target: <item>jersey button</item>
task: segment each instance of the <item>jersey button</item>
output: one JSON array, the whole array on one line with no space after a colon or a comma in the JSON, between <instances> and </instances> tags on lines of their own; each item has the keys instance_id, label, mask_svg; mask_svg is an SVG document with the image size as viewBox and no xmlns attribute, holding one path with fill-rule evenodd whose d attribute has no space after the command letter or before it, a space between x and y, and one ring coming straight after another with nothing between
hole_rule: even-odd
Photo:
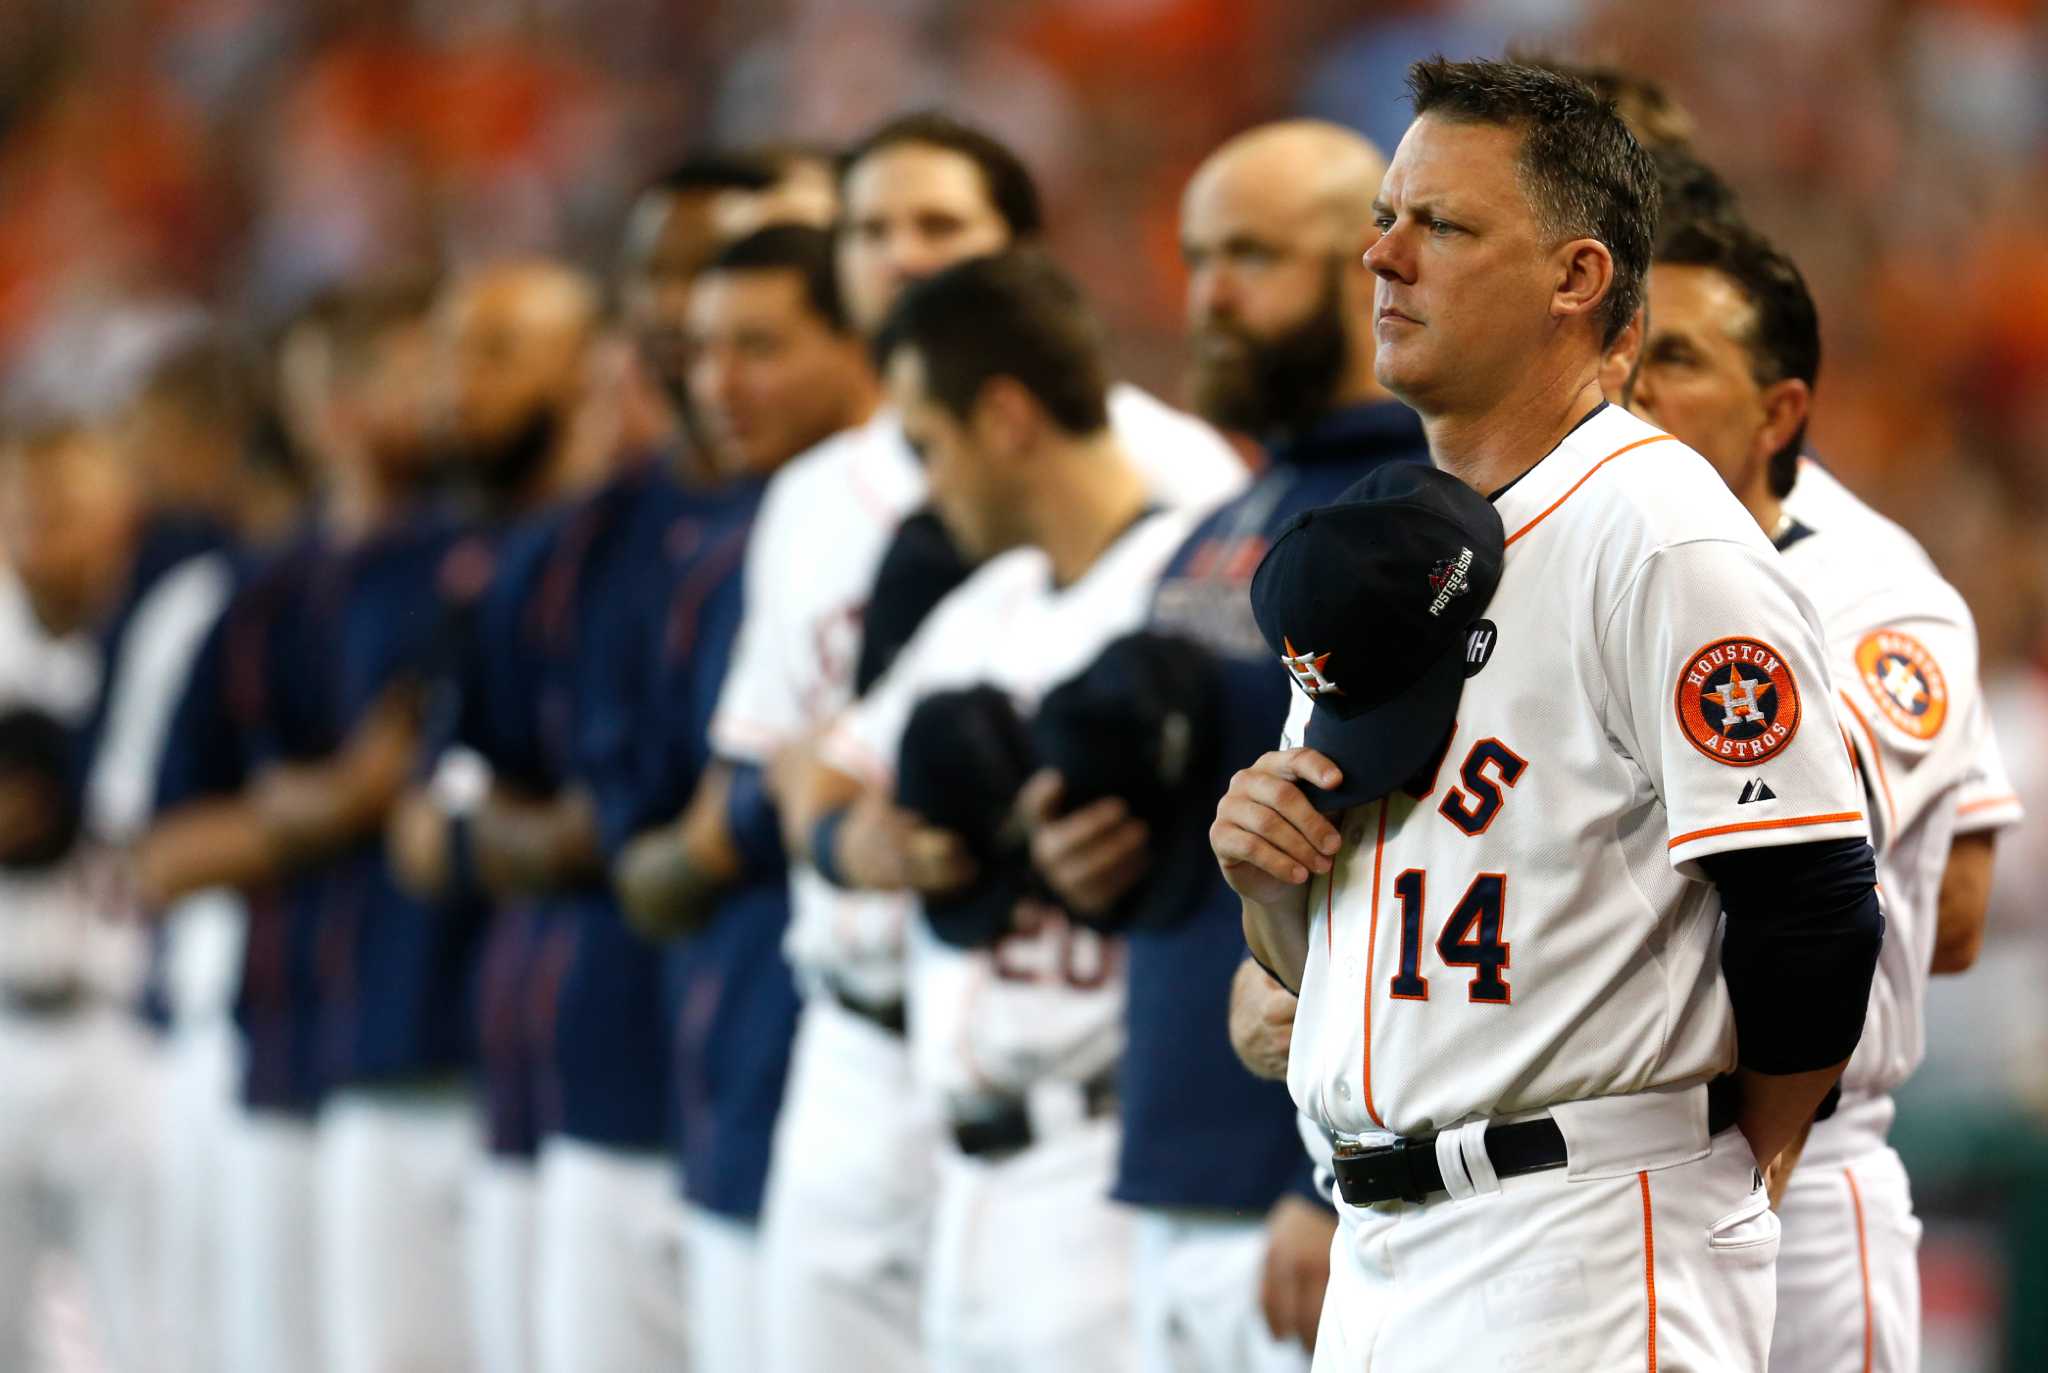
<instances>
[{"instance_id":1,"label":"jersey button","mask_svg":"<svg viewBox=\"0 0 2048 1373\"><path fill-rule=\"evenodd\" d=\"M1335 1088L1335 1093L1339 1100L1349 1102L1351 1095L1351 1091L1348 1082L1340 1079Z\"/></svg>"}]
</instances>

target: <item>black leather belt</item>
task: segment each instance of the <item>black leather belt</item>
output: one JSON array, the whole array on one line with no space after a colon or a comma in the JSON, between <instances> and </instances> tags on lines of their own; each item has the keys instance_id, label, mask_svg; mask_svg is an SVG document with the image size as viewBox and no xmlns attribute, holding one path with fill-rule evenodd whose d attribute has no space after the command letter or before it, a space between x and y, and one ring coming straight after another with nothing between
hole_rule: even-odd
<instances>
[{"instance_id":1,"label":"black leather belt","mask_svg":"<svg viewBox=\"0 0 2048 1373\"><path fill-rule=\"evenodd\" d=\"M32 1018L53 1018L68 1015L85 1007L90 999L90 990L83 981L74 979L52 984L42 985L25 984L0 986L0 1007L9 1013Z\"/></svg>"},{"instance_id":2,"label":"black leather belt","mask_svg":"<svg viewBox=\"0 0 2048 1373\"><path fill-rule=\"evenodd\" d=\"M900 1038L906 1035L907 1025L905 1001L900 997L882 1001L860 997L835 979L826 979L825 990L841 1007L892 1035Z\"/></svg>"},{"instance_id":3,"label":"black leather belt","mask_svg":"<svg viewBox=\"0 0 2048 1373\"><path fill-rule=\"evenodd\" d=\"M1036 1139L1026 1102L1021 1098L1007 1098L986 1103L986 1108L954 1120L951 1127L956 1146L967 1156L987 1159L1006 1157L1029 1147ZM1095 1119L1114 1113L1120 1105L1114 1069L1081 1084L1086 1118Z\"/></svg>"},{"instance_id":4,"label":"black leather belt","mask_svg":"<svg viewBox=\"0 0 2048 1373\"><path fill-rule=\"evenodd\" d=\"M1447 1192L1436 1150L1437 1135L1410 1139L1402 1138L1382 1146L1339 1145L1331 1162L1345 1203L1360 1207L1397 1199L1420 1203ZM1564 1136L1554 1119L1548 1117L1513 1124L1492 1126L1485 1131L1485 1147L1496 1176L1504 1179L1562 1167L1569 1161ZM1721 1079L1709 1085L1709 1134L1718 1134L1735 1122L1736 1105L1732 1079Z\"/></svg>"}]
</instances>

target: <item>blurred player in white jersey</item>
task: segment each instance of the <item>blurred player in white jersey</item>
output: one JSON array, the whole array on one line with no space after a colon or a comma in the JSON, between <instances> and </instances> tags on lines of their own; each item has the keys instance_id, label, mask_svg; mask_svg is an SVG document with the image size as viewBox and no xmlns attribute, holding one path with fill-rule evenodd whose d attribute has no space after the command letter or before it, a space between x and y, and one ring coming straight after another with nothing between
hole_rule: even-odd
<instances>
[{"instance_id":1,"label":"blurred player in white jersey","mask_svg":"<svg viewBox=\"0 0 2048 1373\"><path fill-rule=\"evenodd\" d=\"M1778 1203L1784 1229L1771 1366L1782 1372L1855 1367L1901 1373L1920 1364L1917 1226L1903 1164L1885 1140L1895 1111L1890 1096L1925 1054L1924 1003L1928 976L1967 968L1982 928L1988 883L1946 880L1951 867L1987 866L1992 831L2018 817L1994 805L1964 812L1998 766L1977 681L1977 632L1967 607L1908 534L1855 499L1819 465L1799 460L1821 348L1816 310L1796 267L1761 236L1739 223L1668 221L1649 287L1647 328L1633 393L1634 408L1706 456L1772 540L1821 615L1845 733L1862 779L1889 921L1863 1036L1843 1078L1839 1106L1814 1125ZM1774 818L1783 808L1765 766L1740 800L1758 820Z\"/></svg>"},{"instance_id":2,"label":"blurred player in white jersey","mask_svg":"<svg viewBox=\"0 0 2048 1373\"><path fill-rule=\"evenodd\" d=\"M830 733L793 819L815 867L842 887L916 894L925 920L911 941L908 1015L917 1087L946 1120L924 1318L927 1355L934 1370L1121 1369L1131 1366L1129 1215L1109 1199L1118 1135L1114 1075L1123 1045L1124 968L1121 940L1091 931L1031 894L1024 833L1007 819L1032 764L1024 723L1046 691L1083 668L1107 642L1142 623L1156 577L1189 529L1192 517L1153 511L1130 443L1110 428L1100 340L1074 286L1039 256L1014 254L962 264L904 293L882 338L890 394L925 465L939 520L979 569L937 606L878 682Z\"/></svg>"},{"instance_id":3,"label":"blurred player in white jersey","mask_svg":"<svg viewBox=\"0 0 2048 1373\"><path fill-rule=\"evenodd\" d=\"M800 863L791 868L793 907L787 951L806 997L761 1221L769 1368L798 1373L821 1367L895 1370L919 1366L918 1295L927 1244L936 1126L915 1104L903 1024L905 902L900 896L842 892ZM775 819L774 794L801 765L814 734L845 707L931 603L914 603L885 633L865 618L870 592L886 556L920 569L913 580L937 593L964 576L965 564L931 521L905 522L926 500L926 483L889 407L795 460L771 481L747 549L746 620L711 732L716 764L664 847L659 838L636 845L624 886L628 900L647 911L666 906L683 926L743 869L746 829ZM1035 186L1014 153L984 133L939 114L913 114L890 121L861 140L843 160L840 277L855 326L871 335L906 285L955 263L1034 239L1043 225ZM1144 464L1151 495L1168 506L1210 506L1243 483L1242 465L1215 431L1128 385L1110 389L1110 420ZM826 1129L843 1140L829 1158L808 1146Z\"/></svg>"}]
</instances>

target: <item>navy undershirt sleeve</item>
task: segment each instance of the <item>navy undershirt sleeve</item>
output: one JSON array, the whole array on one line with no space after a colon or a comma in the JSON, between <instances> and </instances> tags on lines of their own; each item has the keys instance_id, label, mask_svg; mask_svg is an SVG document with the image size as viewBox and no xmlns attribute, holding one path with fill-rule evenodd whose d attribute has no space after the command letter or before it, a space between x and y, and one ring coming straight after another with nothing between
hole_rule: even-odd
<instances>
[{"instance_id":1,"label":"navy undershirt sleeve","mask_svg":"<svg viewBox=\"0 0 2048 1373\"><path fill-rule=\"evenodd\" d=\"M1886 921L1877 895L1874 855L1861 838L1728 852L1700 860L1700 866L1719 887L1727 920L1721 960L1736 1022L1740 1066L1767 1075L1793 1074L1828 1067L1849 1057L1860 1037Z\"/></svg>"}]
</instances>

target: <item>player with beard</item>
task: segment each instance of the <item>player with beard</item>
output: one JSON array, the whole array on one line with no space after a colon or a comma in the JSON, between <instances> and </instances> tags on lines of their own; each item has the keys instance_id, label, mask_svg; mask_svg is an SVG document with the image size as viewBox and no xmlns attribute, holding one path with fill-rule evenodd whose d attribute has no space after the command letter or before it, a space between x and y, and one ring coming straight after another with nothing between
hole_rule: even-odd
<instances>
[{"instance_id":1,"label":"player with beard","mask_svg":"<svg viewBox=\"0 0 2048 1373\"><path fill-rule=\"evenodd\" d=\"M1236 1059L1226 1031L1234 975L1273 989L1291 1019L1293 999L1244 958L1237 900L1215 871L1161 860L1183 836L1154 832L1135 812L1152 797L1110 795L1062 814L1062 778L1044 772L1026 792L1038 869L1075 912L1111 922L1135 902L1158 916L1129 929L1129 1038L1121 1081L1123 1132L1115 1196L1142 1209L1138 1244L1140 1349L1146 1371L1305 1368L1320 1309L1336 1215L1315 1191L1284 1086L1254 1078ZM1299 510L1327 502L1379 463L1427 460L1420 423L1373 380L1372 278L1360 259L1377 235L1370 209L1385 163L1370 143L1333 125L1294 120L1252 130L1227 142L1198 169L1182 200L1182 244L1188 267L1194 399L1205 418L1263 440L1272 462L1250 489L1209 516L1174 558L1158 587L1150 629L1199 644L1220 685L1227 738L1215 754L1207 794L1221 793L1231 772L1260 755L1287 714L1287 677L1272 662L1251 616L1246 586L1271 537ZM1191 837L1207 832L1205 809L1177 817Z\"/></svg>"}]
</instances>

